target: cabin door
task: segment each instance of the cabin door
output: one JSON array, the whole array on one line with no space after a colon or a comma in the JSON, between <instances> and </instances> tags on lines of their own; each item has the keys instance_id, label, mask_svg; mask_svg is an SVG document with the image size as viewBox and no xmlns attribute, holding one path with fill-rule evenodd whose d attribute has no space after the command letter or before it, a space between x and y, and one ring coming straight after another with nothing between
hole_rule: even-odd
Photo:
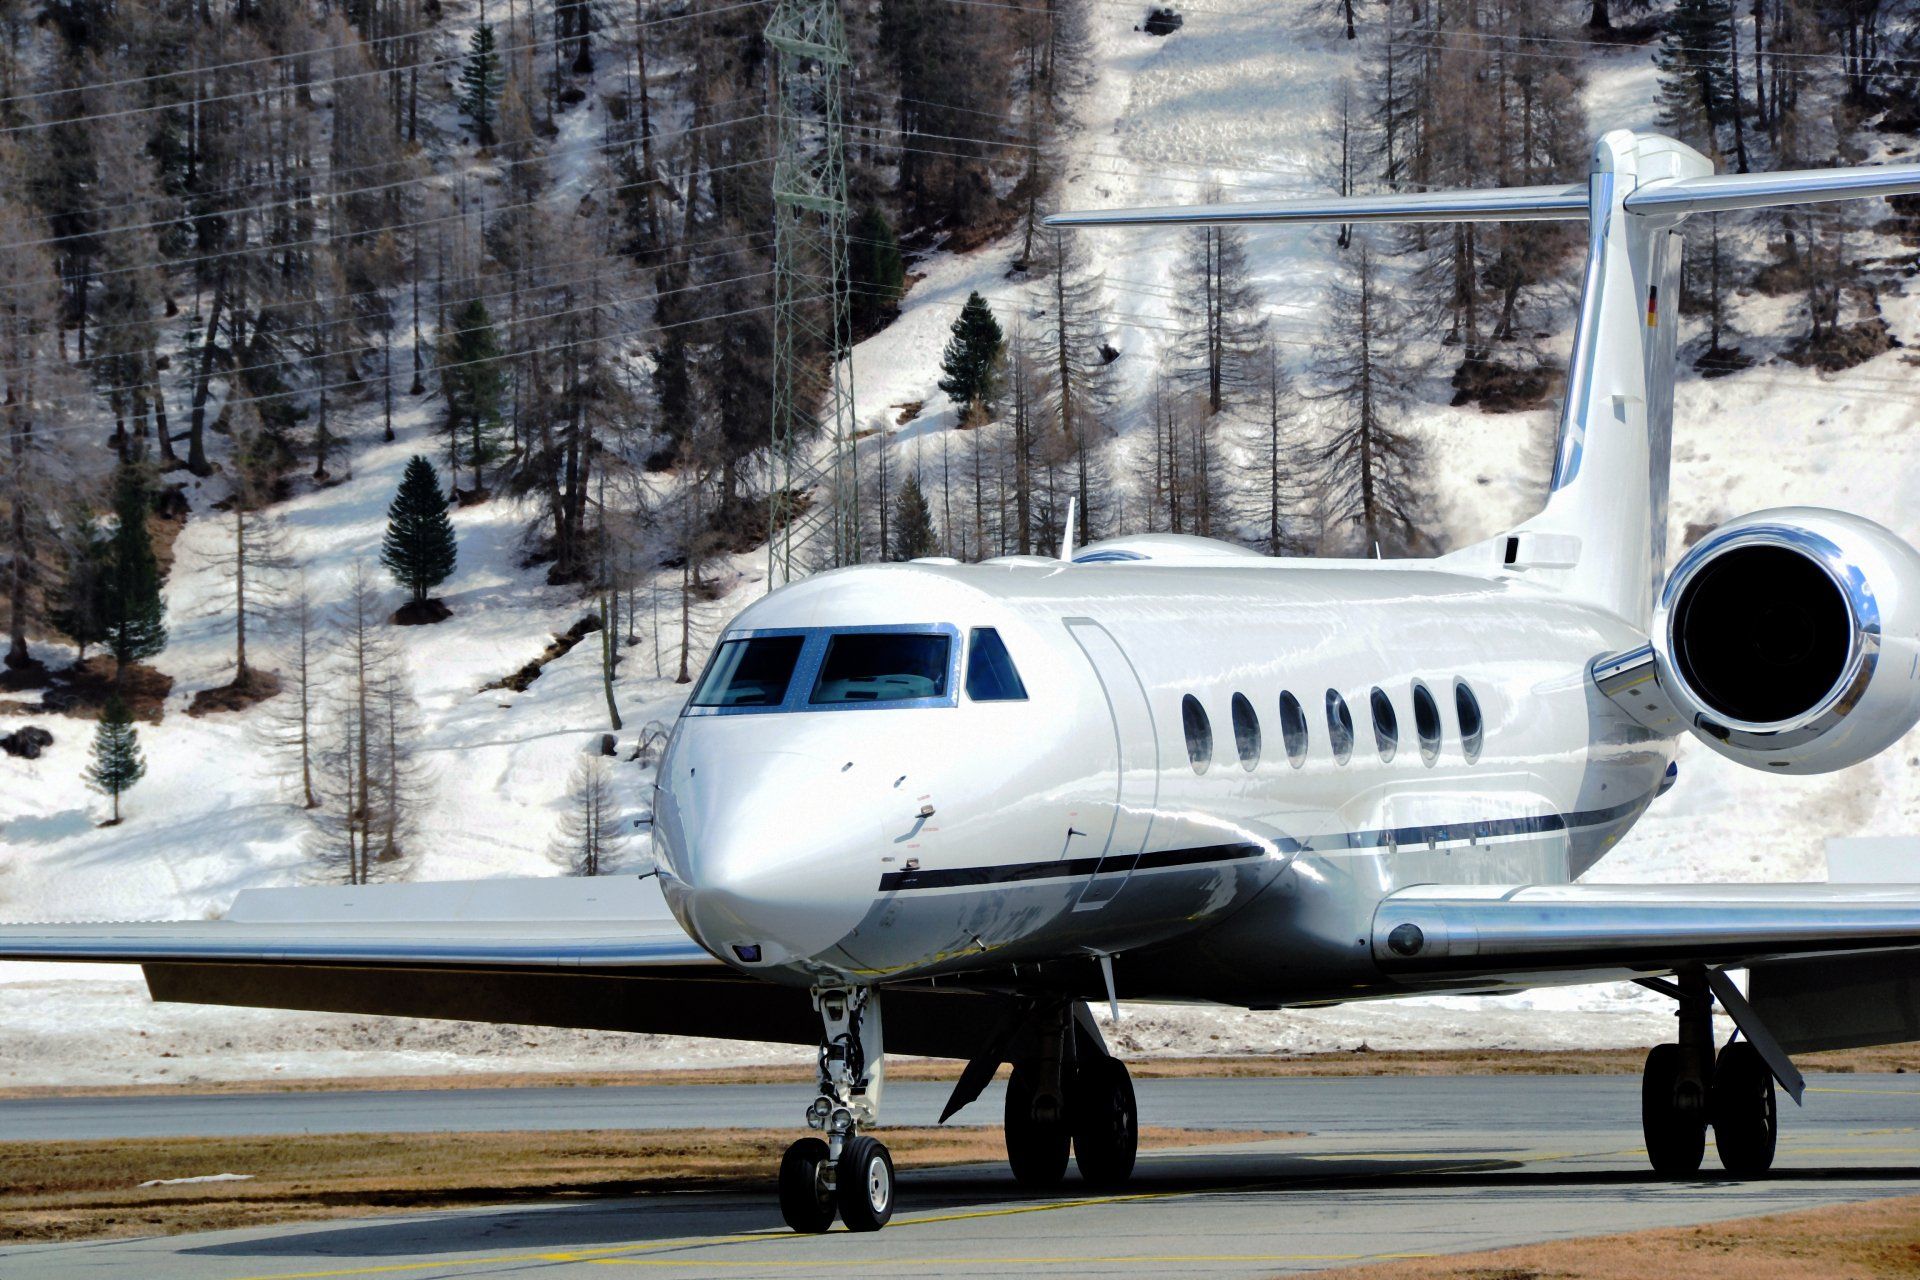
<instances>
[{"instance_id":1,"label":"cabin door","mask_svg":"<svg viewBox=\"0 0 1920 1280\"><path fill-rule=\"evenodd\" d=\"M1109 632L1092 619L1067 619L1067 628L1092 665L1102 687L1110 714L1117 764L1112 803L1104 813L1088 814L1085 848L1071 848L1068 857L1099 857L1076 904L1076 910L1096 909L1111 901L1125 884L1149 838L1159 781L1157 736L1147 695L1132 663Z\"/></svg>"}]
</instances>

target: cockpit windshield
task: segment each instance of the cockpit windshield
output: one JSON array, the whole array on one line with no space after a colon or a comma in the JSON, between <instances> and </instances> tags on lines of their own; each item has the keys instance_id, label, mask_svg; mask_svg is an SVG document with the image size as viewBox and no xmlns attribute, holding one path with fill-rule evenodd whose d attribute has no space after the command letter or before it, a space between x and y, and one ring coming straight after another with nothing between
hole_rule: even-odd
<instances>
[{"instance_id":1,"label":"cockpit windshield","mask_svg":"<svg viewBox=\"0 0 1920 1280\"><path fill-rule=\"evenodd\" d=\"M944 707L957 706L961 679L961 631L947 622L782 629L736 633L721 640L683 713L690 716ZM1025 697L1025 692L1007 654L989 628L973 630L970 665L983 674L967 678L968 696L974 701ZM983 648L982 635L994 637Z\"/></svg>"},{"instance_id":2,"label":"cockpit windshield","mask_svg":"<svg viewBox=\"0 0 1920 1280\"><path fill-rule=\"evenodd\" d=\"M950 636L936 633L879 633L834 634L830 638L809 700L812 706L946 697L949 668Z\"/></svg>"},{"instance_id":3,"label":"cockpit windshield","mask_svg":"<svg viewBox=\"0 0 1920 1280\"><path fill-rule=\"evenodd\" d=\"M782 704L807 637L795 634L723 641L690 702L690 706L716 708L777 707Z\"/></svg>"}]
</instances>

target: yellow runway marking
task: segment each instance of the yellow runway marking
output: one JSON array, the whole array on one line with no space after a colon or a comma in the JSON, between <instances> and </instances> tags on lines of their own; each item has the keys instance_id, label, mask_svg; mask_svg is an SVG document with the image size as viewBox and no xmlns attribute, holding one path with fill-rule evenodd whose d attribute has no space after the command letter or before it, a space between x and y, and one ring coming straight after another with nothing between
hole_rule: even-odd
<instances>
[{"instance_id":1,"label":"yellow runway marking","mask_svg":"<svg viewBox=\"0 0 1920 1280\"><path fill-rule=\"evenodd\" d=\"M386 1264L332 1270L252 1276L243 1280L338 1280L460 1267L477 1267L529 1262L580 1262L592 1264L691 1268L701 1266L821 1266L824 1260L715 1260L707 1251L716 1246L781 1243L791 1245L797 1238L789 1231L777 1228L755 1233L713 1237L690 1237L620 1246L574 1250L554 1250L450 1260ZM1285 1186L1286 1178L1263 1178L1229 1184L1165 1191L1077 1198L894 1219L887 1230L1054 1211L1241 1192ZM1306 1155L1306 1159L1349 1160L1455 1161L1432 1164L1421 1171L1431 1173L1475 1172L1514 1163L1527 1164L1614 1153L1544 1152L1529 1156L1513 1154L1462 1160L1454 1153L1359 1152ZM1349 1255L1280 1255L1252 1257L1167 1256L1163 1261L1352 1261L1427 1257L1431 1254L1357 1254ZM1371 1170L1313 1178L1316 1183L1352 1181L1372 1176ZM640 1256L682 1249L703 1251L697 1260ZM916 1262L969 1262L973 1259L890 1259L875 1260L896 1266ZM1065 1262L1073 1259L983 1259L979 1262ZM1078 1261L1151 1261L1156 1259L1082 1259Z\"/></svg>"},{"instance_id":2,"label":"yellow runway marking","mask_svg":"<svg viewBox=\"0 0 1920 1280\"><path fill-rule=\"evenodd\" d=\"M1431 1253L1348 1253L1340 1254L1214 1254L1021 1256L885 1257L866 1259L835 1259L830 1262L816 1258L738 1260L629 1258L594 1259L595 1265L675 1268L818 1267L823 1265L901 1268L936 1265L977 1265L983 1267L1047 1265L1122 1264L1341 1262L1425 1259L1439 1256Z\"/></svg>"}]
</instances>

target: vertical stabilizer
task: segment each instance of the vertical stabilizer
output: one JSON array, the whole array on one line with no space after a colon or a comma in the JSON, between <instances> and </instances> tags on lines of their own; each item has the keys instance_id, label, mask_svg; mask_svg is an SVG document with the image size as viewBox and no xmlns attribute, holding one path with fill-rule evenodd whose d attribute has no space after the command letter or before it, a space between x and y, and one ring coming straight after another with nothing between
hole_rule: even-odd
<instances>
[{"instance_id":1,"label":"vertical stabilizer","mask_svg":"<svg viewBox=\"0 0 1920 1280\"><path fill-rule=\"evenodd\" d=\"M1589 220L1589 251L1548 502L1541 513L1504 537L1448 554L1442 562L1479 569L1499 566L1607 609L1646 629L1664 570L1681 244L1677 226L1688 214L1920 193L1920 164L1895 164L1776 173L1715 175L1710 160L1674 139L1622 130L1599 139L1587 185L1347 195L1208 206L1101 210L1052 215L1049 226L1319 225L1360 222Z\"/></svg>"},{"instance_id":2,"label":"vertical stabilizer","mask_svg":"<svg viewBox=\"0 0 1920 1280\"><path fill-rule=\"evenodd\" d=\"M1636 213L1628 199L1643 184L1708 176L1714 167L1706 157L1667 137L1615 131L1596 144L1588 194L1589 250L1548 501L1544 509L1506 539L1507 560L1529 566L1530 576L1597 603L1640 627L1648 626L1664 563L1681 247L1678 226L1685 211L1660 208ZM1552 549L1544 556L1527 554L1532 546Z\"/></svg>"}]
</instances>

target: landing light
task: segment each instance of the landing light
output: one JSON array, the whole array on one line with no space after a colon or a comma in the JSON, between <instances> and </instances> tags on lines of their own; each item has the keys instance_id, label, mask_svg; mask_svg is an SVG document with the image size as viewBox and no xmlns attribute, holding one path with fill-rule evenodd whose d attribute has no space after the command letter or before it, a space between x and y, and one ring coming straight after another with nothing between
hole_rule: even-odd
<instances>
[{"instance_id":1,"label":"landing light","mask_svg":"<svg viewBox=\"0 0 1920 1280\"><path fill-rule=\"evenodd\" d=\"M752 964L761 962L762 956L762 947L757 944L734 944L732 949L737 958L743 963Z\"/></svg>"},{"instance_id":2,"label":"landing light","mask_svg":"<svg viewBox=\"0 0 1920 1280\"><path fill-rule=\"evenodd\" d=\"M1418 954L1424 946L1424 933L1416 924L1404 923L1392 929L1388 937L1388 946L1397 956L1410 957Z\"/></svg>"}]
</instances>

